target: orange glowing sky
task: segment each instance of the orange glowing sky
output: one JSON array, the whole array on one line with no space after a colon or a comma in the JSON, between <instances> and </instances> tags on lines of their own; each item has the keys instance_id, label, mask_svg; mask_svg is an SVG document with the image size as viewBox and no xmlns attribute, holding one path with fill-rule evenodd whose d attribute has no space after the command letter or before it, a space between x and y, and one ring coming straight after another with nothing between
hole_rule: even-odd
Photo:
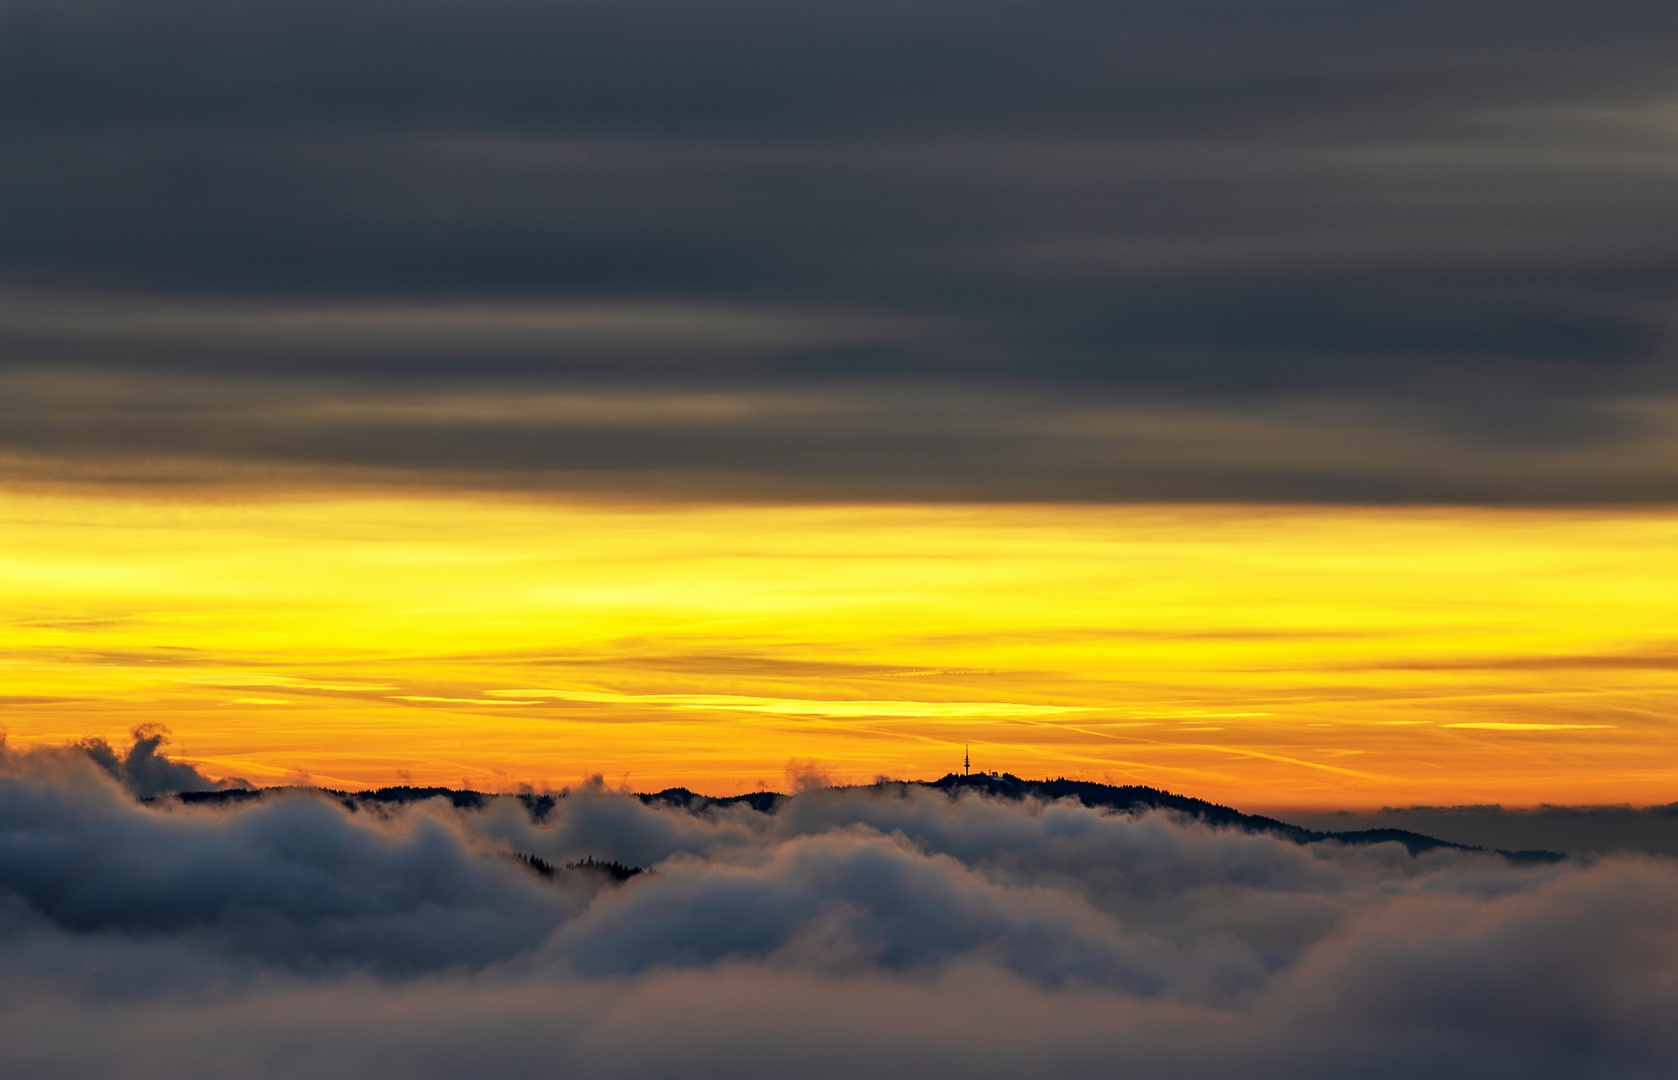
<instances>
[{"instance_id":1,"label":"orange glowing sky","mask_svg":"<svg viewBox=\"0 0 1678 1080\"><path fill-rule=\"evenodd\" d=\"M1323 16L1256 5L994 3L956 17L944 4L408 4L400 33L350 32L342 8L253 0L204 19L196 4L30 5L28 34L1 34L0 278L0 727L29 745L169 726L172 754L256 783L568 785L595 773L642 790L675 783L714 793L787 786L791 761L846 782L946 774L969 743L982 769L1142 782L1255 810L1451 803L1666 803L1678 799L1678 276L1678 41L1661 3L1433 20L1408 5L1321 5Z\"/></svg>"},{"instance_id":2,"label":"orange glowing sky","mask_svg":"<svg viewBox=\"0 0 1678 1080\"><path fill-rule=\"evenodd\" d=\"M936 776L958 767L966 743L978 768L1149 784L1255 809L1428 803L1667 802L1678 796L1675 744L1678 513L1662 512L1192 508L1165 506L726 506L348 495L242 500L13 492L0 501L0 587L5 591L3 720L14 743L55 742L96 734L117 740L137 722L168 724L175 752L213 774L352 787L411 781L504 790L524 782L559 787L595 771L644 791L679 784L717 794L784 785L789 761L816 762L838 781Z\"/></svg>"}]
</instances>

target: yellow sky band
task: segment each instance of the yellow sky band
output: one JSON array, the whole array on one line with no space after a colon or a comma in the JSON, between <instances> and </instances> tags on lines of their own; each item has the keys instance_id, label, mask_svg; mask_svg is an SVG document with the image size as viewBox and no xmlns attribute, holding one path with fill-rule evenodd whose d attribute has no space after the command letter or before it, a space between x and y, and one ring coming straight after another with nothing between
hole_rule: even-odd
<instances>
[{"instance_id":1,"label":"yellow sky band","mask_svg":"<svg viewBox=\"0 0 1678 1080\"><path fill-rule=\"evenodd\" d=\"M345 495L239 500L90 492L13 492L0 499L0 586L5 596L0 717L15 742L121 735L138 722L167 723L179 755L258 783L563 785L593 771L646 790L677 784L720 793L783 785L789 760L818 760L838 779L937 775L957 767L965 743L981 768L1151 784L1253 808L1473 802L1665 802L1677 799L1678 513L1652 512L1053 506L722 506Z\"/></svg>"}]
</instances>

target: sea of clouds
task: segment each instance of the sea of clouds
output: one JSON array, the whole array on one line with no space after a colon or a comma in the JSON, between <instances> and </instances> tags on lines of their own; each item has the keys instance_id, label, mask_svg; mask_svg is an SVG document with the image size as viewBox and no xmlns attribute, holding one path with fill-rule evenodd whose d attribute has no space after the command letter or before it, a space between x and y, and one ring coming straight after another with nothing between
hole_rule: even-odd
<instances>
[{"instance_id":1,"label":"sea of clouds","mask_svg":"<svg viewBox=\"0 0 1678 1080\"><path fill-rule=\"evenodd\" d=\"M768 815L740 805L691 814L593 784L568 792L540 822L514 797L459 811L444 800L352 811L327 795L301 791L216 807L134 797L173 764L150 743L121 757L98 746L0 751L0 1069L6 1076L493 1077L951 1076L1298 1077L1672 1077L1678 1061L1678 861L1641 854L1518 866L1495 854L1440 850L1413 857L1401 846L1296 845L1273 836L1215 829L1160 813L1116 815L1068 803L1016 803L903 786L802 791ZM541 876L514 852L560 867L590 857L651 869L622 883L582 869Z\"/></svg>"}]
</instances>

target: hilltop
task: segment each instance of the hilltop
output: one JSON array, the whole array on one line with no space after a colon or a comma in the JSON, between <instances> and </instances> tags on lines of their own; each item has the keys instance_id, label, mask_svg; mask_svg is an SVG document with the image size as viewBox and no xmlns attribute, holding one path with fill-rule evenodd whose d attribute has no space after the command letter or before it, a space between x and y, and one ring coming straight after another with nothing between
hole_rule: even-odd
<instances>
[{"instance_id":1,"label":"hilltop","mask_svg":"<svg viewBox=\"0 0 1678 1080\"><path fill-rule=\"evenodd\" d=\"M1555 862L1566 856L1544 850L1508 851L1455 843L1408 830L1387 828L1335 831L1309 829L1262 815L1248 814L1223 805L1146 786L1107 784L1061 778L1029 780L1005 773L950 773L934 781L883 780L871 785L844 786L805 792L871 792L900 795L917 788L941 792L952 798L985 797L1011 801L1076 799L1082 806L1129 814L1163 810L1210 826L1273 835L1301 845L1326 841L1361 846L1392 842L1402 844L1412 856L1435 850L1493 851L1516 863ZM236 789L179 793L170 797L184 804L233 805L288 791L311 791L333 799L352 812L443 799L460 810L478 810L499 799L518 799L535 822L544 821L568 794L564 792L505 795L442 787L397 786L354 792L309 788ZM763 814L775 814L785 802L802 796L763 791L724 797L702 795L680 786L655 792L634 794L643 804L666 806L697 814L738 806Z\"/></svg>"}]
</instances>

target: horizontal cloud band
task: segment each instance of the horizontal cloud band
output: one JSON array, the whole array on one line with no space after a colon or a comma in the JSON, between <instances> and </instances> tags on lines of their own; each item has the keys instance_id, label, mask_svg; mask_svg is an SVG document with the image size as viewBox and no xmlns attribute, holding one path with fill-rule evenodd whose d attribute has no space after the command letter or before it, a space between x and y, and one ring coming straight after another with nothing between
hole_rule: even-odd
<instances>
[{"instance_id":1,"label":"horizontal cloud band","mask_svg":"<svg viewBox=\"0 0 1678 1080\"><path fill-rule=\"evenodd\" d=\"M212 4L199 0L0 0L0 478L277 484L360 482L771 499L1669 502L1677 491L1672 107L1678 27L1667 5L1631 0L1534 5L1507 0L1370 5L1202 0L892 2L409 0Z\"/></svg>"}]
</instances>

